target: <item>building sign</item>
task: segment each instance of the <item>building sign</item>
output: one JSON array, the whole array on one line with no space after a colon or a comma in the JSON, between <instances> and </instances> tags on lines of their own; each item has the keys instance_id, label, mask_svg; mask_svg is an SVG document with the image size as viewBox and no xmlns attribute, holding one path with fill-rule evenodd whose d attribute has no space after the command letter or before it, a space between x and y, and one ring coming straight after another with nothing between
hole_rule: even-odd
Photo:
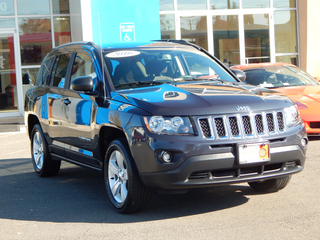
<instances>
[{"instance_id":1,"label":"building sign","mask_svg":"<svg viewBox=\"0 0 320 240\"><path fill-rule=\"evenodd\" d=\"M14 13L13 0L0 0L0 15L14 15Z\"/></svg>"},{"instance_id":2,"label":"building sign","mask_svg":"<svg viewBox=\"0 0 320 240\"><path fill-rule=\"evenodd\" d=\"M134 23L120 23L120 41L123 42L134 42L135 40L135 27Z\"/></svg>"},{"instance_id":3,"label":"building sign","mask_svg":"<svg viewBox=\"0 0 320 240\"><path fill-rule=\"evenodd\" d=\"M92 29L88 28L83 28L83 35L92 34L92 40L97 43L102 42L107 43L130 42L132 43L149 41L155 39L161 39L161 37L159 7L159 1L157 0L100 0L90 0L91 8L91 15L84 10L82 17L91 17L92 21ZM86 0L80 2L86 2Z\"/></svg>"}]
</instances>

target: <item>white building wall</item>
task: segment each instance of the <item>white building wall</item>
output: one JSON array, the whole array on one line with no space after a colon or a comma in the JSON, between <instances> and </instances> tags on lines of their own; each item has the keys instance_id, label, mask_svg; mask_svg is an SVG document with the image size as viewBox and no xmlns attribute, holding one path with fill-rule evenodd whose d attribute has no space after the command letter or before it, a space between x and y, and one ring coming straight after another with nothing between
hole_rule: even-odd
<instances>
[{"instance_id":1,"label":"white building wall","mask_svg":"<svg viewBox=\"0 0 320 240\"><path fill-rule=\"evenodd\" d=\"M307 0L307 63L307 67L306 71L312 75L315 76L320 77L320 44L319 46L320 39L319 30L320 16L319 12L320 6L320 1L318 0Z\"/></svg>"},{"instance_id":2,"label":"white building wall","mask_svg":"<svg viewBox=\"0 0 320 240\"><path fill-rule=\"evenodd\" d=\"M81 2L81 9L82 35L83 41L93 41L92 26L91 6L91 0L80 0Z\"/></svg>"}]
</instances>

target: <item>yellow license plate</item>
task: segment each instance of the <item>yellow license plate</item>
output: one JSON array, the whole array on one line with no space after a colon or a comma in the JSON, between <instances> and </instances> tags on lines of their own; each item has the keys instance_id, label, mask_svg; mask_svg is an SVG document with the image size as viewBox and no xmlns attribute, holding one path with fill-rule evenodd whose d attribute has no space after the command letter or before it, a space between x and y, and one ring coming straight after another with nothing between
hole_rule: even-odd
<instances>
[{"instance_id":1,"label":"yellow license plate","mask_svg":"<svg viewBox=\"0 0 320 240\"><path fill-rule=\"evenodd\" d=\"M255 163L266 162L270 161L270 151L269 142L264 142L266 143L240 144L238 146L238 154L239 164L248 164Z\"/></svg>"}]
</instances>

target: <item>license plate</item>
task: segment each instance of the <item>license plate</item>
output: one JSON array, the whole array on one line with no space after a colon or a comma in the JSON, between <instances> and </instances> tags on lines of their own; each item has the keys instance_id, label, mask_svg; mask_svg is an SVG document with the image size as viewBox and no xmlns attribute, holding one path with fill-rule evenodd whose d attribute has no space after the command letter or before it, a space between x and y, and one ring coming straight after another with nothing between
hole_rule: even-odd
<instances>
[{"instance_id":1,"label":"license plate","mask_svg":"<svg viewBox=\"0 0 320 240\"><path fill-rule=\"evenodd\" d=\"M266 162L270 161L270 151L269 142L264 142L264 143L244 144L239 144L238 147L238 155L239 163L242 164L248 164L255 163Z\"/></svg>"}]
</instances>

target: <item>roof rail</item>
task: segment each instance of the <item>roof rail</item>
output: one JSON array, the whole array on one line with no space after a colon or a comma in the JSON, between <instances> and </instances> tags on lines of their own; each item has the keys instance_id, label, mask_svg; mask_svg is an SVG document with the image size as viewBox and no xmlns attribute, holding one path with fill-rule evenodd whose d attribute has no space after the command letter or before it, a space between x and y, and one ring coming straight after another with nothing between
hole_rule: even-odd
<instances>
[{"instance_id":1,"label":"roof rail","mask_svg":"<svg viewBox=\"0 0 320 240\"><path fill-rule=\"evenodd\" d=\"M185 40L168 39L162 39L160 40L156 40L154 41L161 42L168 42L177 43L185 45L188 45L193 47L199 50L203 49L199 46L195 44L189 42Z\"/></svg>"}]
</instances>

